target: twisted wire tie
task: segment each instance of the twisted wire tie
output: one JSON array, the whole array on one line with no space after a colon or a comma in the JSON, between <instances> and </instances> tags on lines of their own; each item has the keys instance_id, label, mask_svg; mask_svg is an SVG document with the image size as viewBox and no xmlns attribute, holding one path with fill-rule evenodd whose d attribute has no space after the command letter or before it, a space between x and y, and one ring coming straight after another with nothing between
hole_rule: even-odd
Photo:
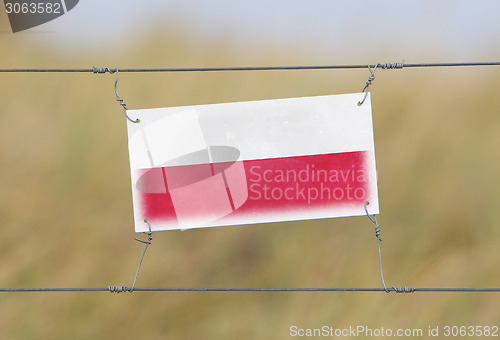
<instances>
[{"instance_id":1,"label":"twisted wire tie","mask_svg":"<svg viewBox=\"0 0 500 340\"><path fill-rule=\"evenodd\" d=\"M373 83L372 82L375 78L375 72L378 66L382 64L376 64L373 69L369 66L368 67L369 70L371 74L370 75L362 91L362 93L364 93L365 94L362 100L357 103L358 106L361 106L365 101L367 97L369 91L368 90L369 86Z\"/></svg>"},{"instance_id":2,"label":"twisted wire tie","mask_svg":"<svg viewBox=\"0 0 500 340\"><path fill-rule=\"evenodd\" d=\"M128 120L132 122L133 123L139 123L140 121L140 119L133 120L128 116L127 111L128 109L122 98L121 99L117 91L117 85L119 78L119 72L117 67L113 72L112 71L108 69L108 70L110 73L116 72L116 78L114 87L115 89L116 99L123 108L124 112L124 114Z\"/></svg>"},{"instance_id":3,"label":"twisted wire tie","mask_svg":"<svg viewBox=\"0 0 500 340\"><path fill-rule=\"evenodd\" d=\"M387 288L384 279L382 261L381 248L380 244L382 240L380 236L381 232L380 225L377 220L376 215L370 216L367 207L369 205L369 201L364 202L364 208L367 216L375 225L375 235L377 238L379 261L380 275L384 290L388 293L392 291L399 293L412 293L415 291L415 287L395 287Z\"/></svg>"},{"instance_id":4,"label":"twisted wire tie","mask_svg":"<svg viewBox=\"0 0 500 340\"><path fill-rule=\"evenodd\" d=\"M397 293L414 293L414 292L416 288L414 286L412 287L392 287L392 290L396 292ZM389 292L388 290L387 292Z\"/></svg>"},{"instance_id":5,"label":"twisted wire tie","mask_svg":"<svg viewBox=\"0 0 500 340\"><path fill-rule=\"evenodd\" d=\"M369 66L368 67L369 70L371 74L370 75L362 91L365 94L362 100L357 103L359 107L360 106L364 103L367 97L369 91L368 90L370 85L372 85L372 82L375 78L375 72L378 67L382 68L383 69L402 69L404 66L404 59L402 62L388 63L382 63L384 64L379 63L375 65L373 69Z\"/></svg>"},{"instance_id":6,"label":"twisted wire tie","mask_svg":"<svg viewBox=\"0 0 500 340\"><path fill-rule=\"evenodd\" d=\"M389 63L379 64L379 68L380 67L383 69L402 69L404 66L404 60L401 62Z\"/></svg>"},{"instance_id":7,"label":"twisted wire tie","mask_svg":"<svg viewBox=\"0 0 500 340\"><path fill-rule=\"evenodd\" d=\"M151 243L152 239L152 232L151 225L148 219L147 218L143 220L148 226L148 232L143 232L143 234L147 235L147 240L145 241L137 238L133 238L137 241L145 244L145 246L139 263L137 268L132 287L127 291L131 292L131 294L134 290L141 265L148 247Z\"/></svg>"},{"instance_id":8,"label":"twisted wire tie","mask_svg":"<svg viewBox=\"0 0 500 340\"><path fill-rule=\"evenodd\" d=\"M130 291L131 292L126 286L109 286L108 289L109 292L114 293L118 293L126 292Z\"/></svg>"},{"instance_id":9,"label":"twisted wire tie","mask_svg":"<svg viewBox=\"0 0 500 340\"><path fill-rule=\"evenodd\" d=\"M116 69L111 69L107 67L93 67L92 71L93 71L94 74L100 73L99 74L109 73L112 74L116 72L118 70Z\"/></svg>"},{"instance_id":10,"label":"twisted wire tie","mask_svg":"<svg viewBox=\"0 0 500 340\"><path fill-rule=\"evenodd\" d=\"M149 231L145 232L142 232L147 236L147 240L142 240L137 238L133 238L137 241L145 244L145 248L144 249L137 268L133 283L131 289L126 286L109 286L108 289L109 292L114 293L130 292L131 293L134 291L138 276L144 257L149 245L151 244L152 238L152 231L151 226L148 220L149 219L144 219L144 222L147 223Z\"/></svg>"},{"instance_id":11,"label":"twisted wire tie","mask_svg":"<svg viewBox=\"0 0 500 340\"><path fill-rule=\"evenodd\" d=\"M124 112L124 114L128 120L134 123L139 123L140 119L133 120L128 116L127 111L128 109L125 102L124 101L119 95L117 91L117 86L119 78L119 69L117 68L114 69L106 67L93 67L93 69L92 70L94 74L100 74L109 73L111 74L116 73L116 77L115 84L114 86L116 99L123 108Z\"/></svg>"}]
</instances>

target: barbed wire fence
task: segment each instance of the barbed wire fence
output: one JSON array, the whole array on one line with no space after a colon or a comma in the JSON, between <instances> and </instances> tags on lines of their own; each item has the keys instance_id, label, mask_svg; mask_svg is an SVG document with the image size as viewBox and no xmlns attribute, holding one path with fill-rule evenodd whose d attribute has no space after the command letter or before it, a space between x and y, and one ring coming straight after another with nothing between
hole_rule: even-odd
<instances>
[{"instance_id":1,"label":"barbed wire fence","mask_svg":"<svg viewBox=\"0 0 500 340\"><path fill-rule=\"evenodd\" d=\"M377 288L274 288L241 288L229 287L225 288L191 287L184 288L178 287L135 287L140 268L146 251L152 240L152 234L151 229L145 233L149 238L145 241L136 238L136 240L146 244L136 271L132 287L122 286L111 286L100 288L0 288L0 293L57 292L109 292L113 293L136 292L261 292L352 292L419 293L500 293L500 288L422 288L412 286L408 287L386 287L383 274L381 249L380 226L375 215L370 216L366 206L370 203L365 201L365 210L368 217L375 225L375 235L377 239L380 270L380 274L383 287ZM127 107L119 96L116 88L119 72L212 72L245 71L323 70L346 69L368 69L371 73L362 91L367 93L375 77L376 68L386 70L410 68L447 67L463 67L500 66L500 62L411 63L402 62L393 63L359 64L329 65L274 66L207 67L171 68L114 68L104 67L82 68L6 68L0 69L0 73L71 73L116 74L115 88L116 99L123 108L126 116L130 120L126 113ZM364 99L357 104L363 105Z\"/></svg>"}]
</instances>

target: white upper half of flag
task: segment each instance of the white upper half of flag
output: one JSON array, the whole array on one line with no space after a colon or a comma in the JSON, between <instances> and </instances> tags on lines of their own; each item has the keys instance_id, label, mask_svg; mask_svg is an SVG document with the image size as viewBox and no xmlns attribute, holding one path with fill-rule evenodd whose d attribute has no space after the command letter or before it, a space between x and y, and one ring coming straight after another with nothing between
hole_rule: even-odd
<instances>
[{"instance_id":1,"label":"white upper half of flag","mask_svg":"<svg viewBox=\"0 0 500 340\"><path fill-rule=\"evenodd\" d=\"M212 146L224 145L234 147L240 151L240 160L249 160L358 151L374 151L370 93L361 107L356 104L364 97L364 93L256 101L138 110L129 110L128 115L133 119L140 119L140 124L127 121L129 135L130 163L132 169L157 167L177 157ZM185 159L181 165L197 164L196 160Z\"/></svg>"}]
</instances>

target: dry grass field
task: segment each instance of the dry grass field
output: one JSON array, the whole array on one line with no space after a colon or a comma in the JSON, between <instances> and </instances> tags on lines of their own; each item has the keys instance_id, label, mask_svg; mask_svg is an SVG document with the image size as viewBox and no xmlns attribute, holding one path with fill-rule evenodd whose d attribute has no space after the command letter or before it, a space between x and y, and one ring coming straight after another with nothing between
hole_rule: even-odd
<instances>
[{"instance_id":1,"label":"dry grass field","mask_svg":"<svg viewBox=\"0 0 500 340\"><path fill-rule=\"evenodd\" d=\"M134 239L125 117L114 98L113 75L75 74L0 74L0 82L0 287L105 287L111 285L131 285L143 246ZM371 90L380 199L385 278L388 285L427 287L500 287L500 234L498 210L500 203L500 103L498 99L500 68L473 68L378 70ZM448 325L500 325L499 293L418 293L410 294L360 293L146 293L118 294L102 293L0 293L0 339L287 339L290 327L345 327L361 325L376 328L423 328ZM380 287L377 247L372 224L366 217L346 218L156 233L144 261L137 285L141 287ZM120 74L119 93L131 109L360 92L369 74L367 70L291 71L153 74ZM100 54L78 53L63 55L35 42L37 35L0 35L0 67L89 67L218 66L249 63L247 59L222 43L203 46L190 44L188 39L146 40L139 46L123 45ZM268 49L253 65L298 64L306 60L300 52ZM374 62L378 56L373 55L363 62Z\"/></svg>"}]
</instances>

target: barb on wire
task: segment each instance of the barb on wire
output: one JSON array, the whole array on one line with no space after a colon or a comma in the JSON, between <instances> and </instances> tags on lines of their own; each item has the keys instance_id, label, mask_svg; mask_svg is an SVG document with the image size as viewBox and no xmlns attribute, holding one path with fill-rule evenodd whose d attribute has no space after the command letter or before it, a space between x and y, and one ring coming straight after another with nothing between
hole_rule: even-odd
<instances>
[{"instance_id":1,"label":"barb on wire","mask_svg":"<svg viewBox=\"0 0 500 340\"><path fill-rule=\"evenodd\" d=\"M116 293L120 293L129 291L129 289L125 286L110 286L106 289L110 292Z\"/></svg>"},{"instance_id":2,"label":"barb on wire","mask_svg":"<svg viewBox=\"0 0 500 340\"><path fill-rule=\"evenodd\" d=\"M381 247L380 243L382 242L380 235L381 233L380 226L374 213L371 217L367 209L369 203L367 200L364 204L364 208L367 216L375 225L375 235L377 238L378 249L379 261L380 275L384 290L388 293L392 291L399 293L411 293L415 292L416 288L414 287L394 287L394 286L389 289L386 286L383 273Z\"/></svg>"},{"instance_id":3,"label":"barb on wire","mask_svg":"<svg viewBox=\"0 0 500 340\"><path fill-rule=\"evenodd\" d=\"M401 69L407 65L404 64L404 60L401 62L389 63L379 64L379 67L383 69Z\"/></svg>"},{"instance_id":4,"label":"barb on wire","mask_svg":"<svg viewBox=\"0 0 500 340\"><path fill-rule=\"evenodd\" d=\"M118 69L111 69L107 67L93 67L92 70L93 73L98 74L96 73L103 74L108 73L112 74Z\"/></svg>"}]
</instances>

